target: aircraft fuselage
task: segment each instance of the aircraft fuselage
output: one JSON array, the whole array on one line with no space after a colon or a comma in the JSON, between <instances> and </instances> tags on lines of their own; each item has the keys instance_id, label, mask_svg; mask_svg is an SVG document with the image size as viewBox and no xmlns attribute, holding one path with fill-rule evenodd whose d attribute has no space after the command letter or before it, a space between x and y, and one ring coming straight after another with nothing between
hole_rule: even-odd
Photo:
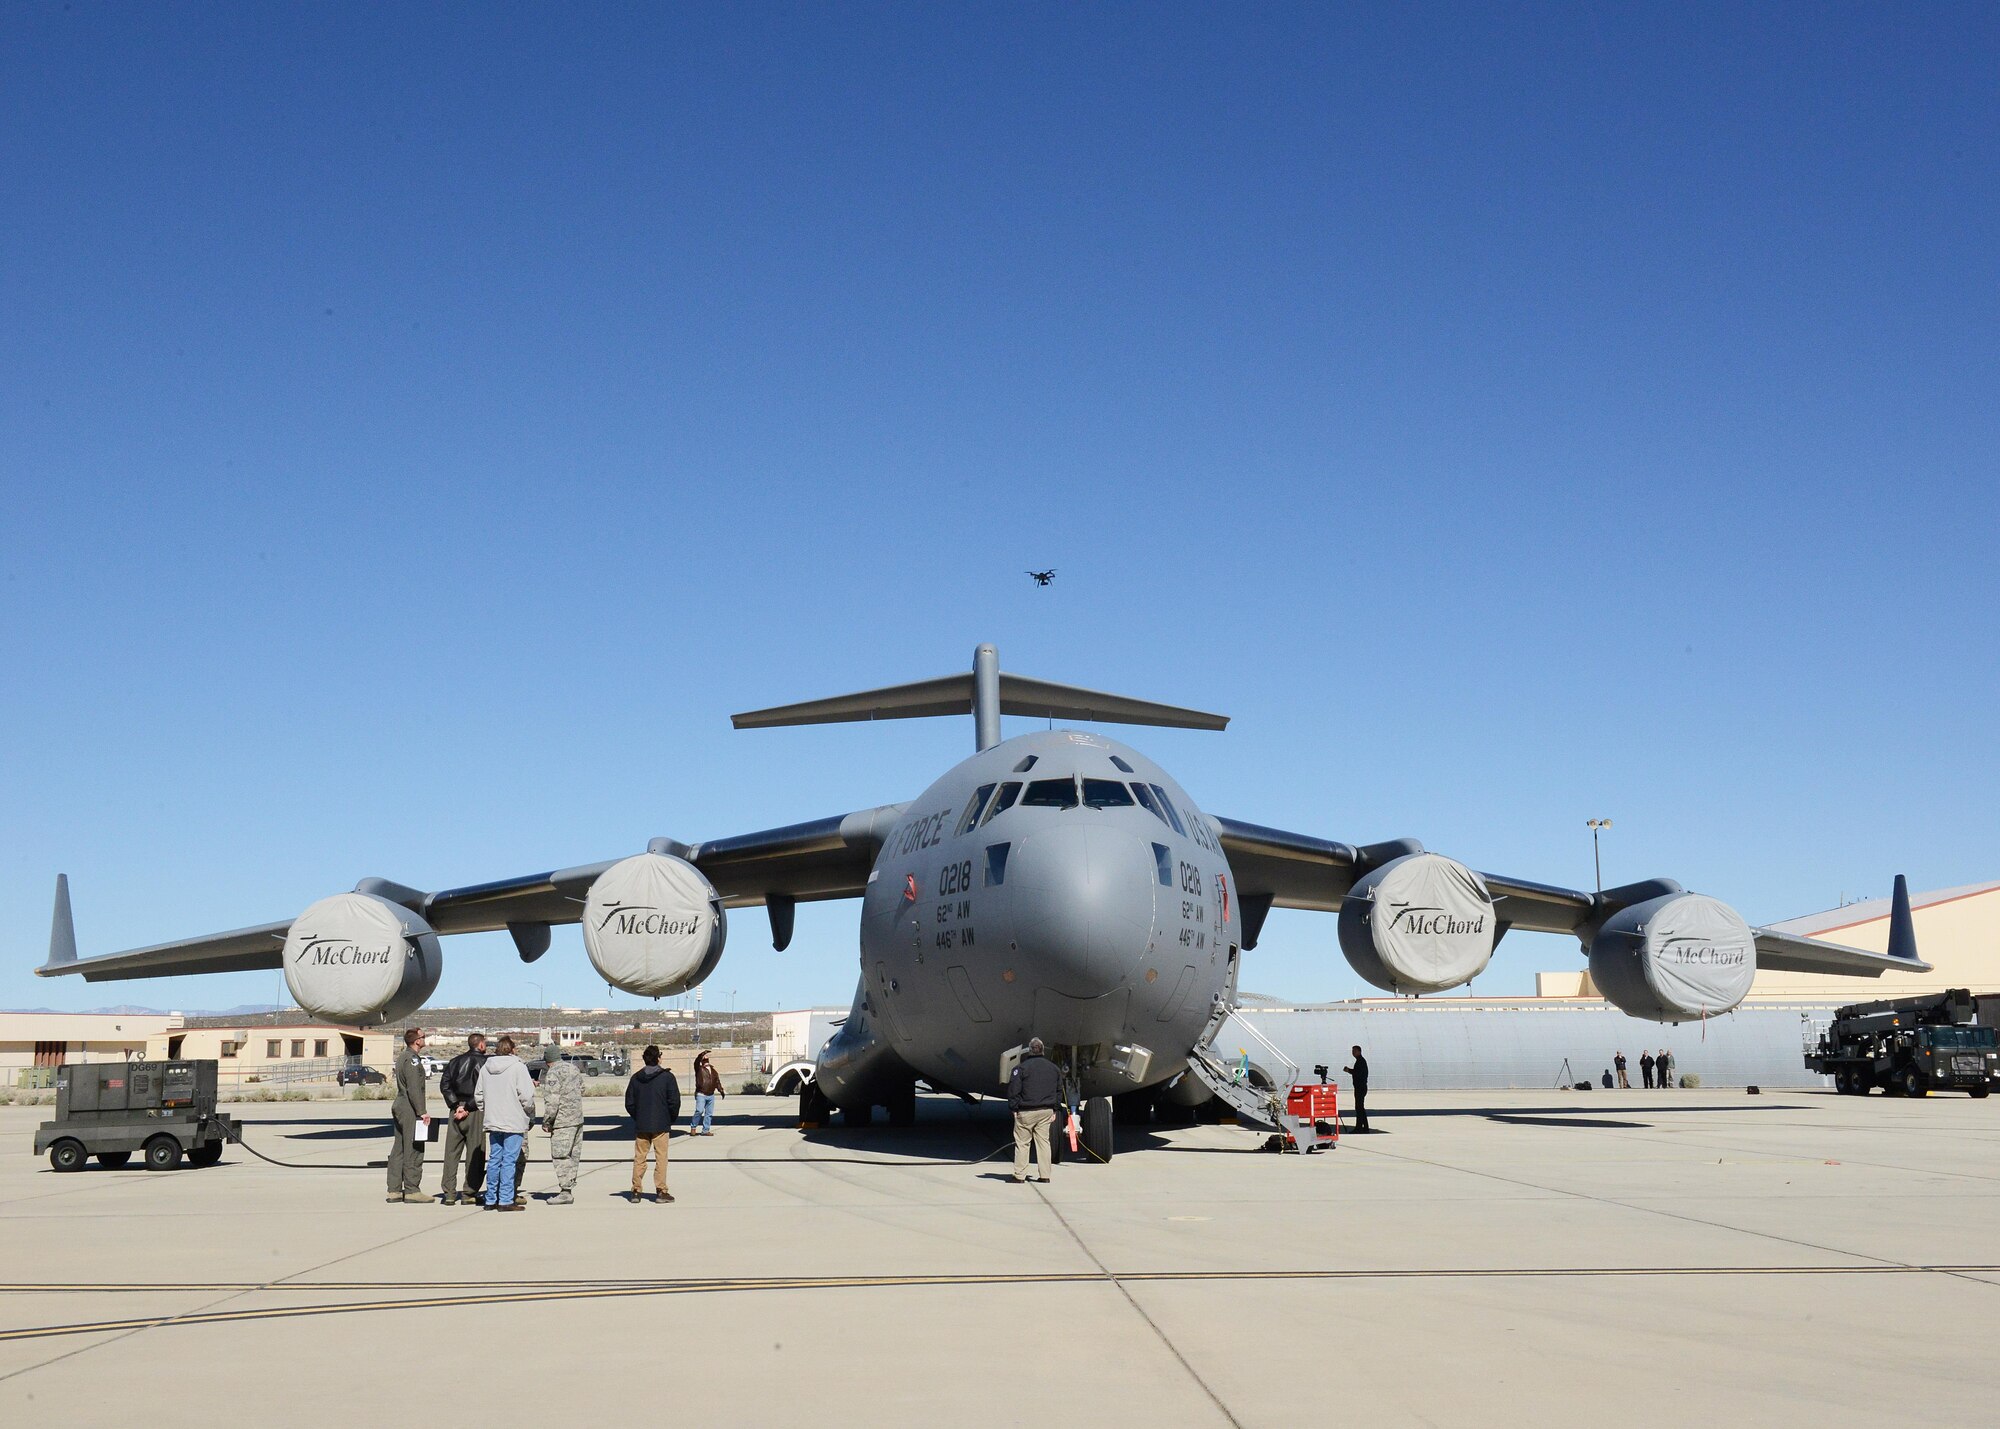
<instances>
[{"instance_id":1,"label":"aircraft fuselage","mask_svg":"<svg viewBox=\"0 0 2000 1429\"><path fill-rule=\"evenodd\" d=\"M1004 1090L1003 1057L1036 1036L1077 1072L1084 1097L1130 1092L1180 1073L1217 995L1233 990L1241 920L1232 876L1214 828L1166 771L1127 746L1093 733L1052 729L1007 740L955 766L908 806L879 851L864 894L860 930L861 979L850 1016L821 1055L816 1085L837 1106L884 1099L915 1074L941 1087L990 1095ZM1132 1065L1128 1047L1150 1052L1137 1076L1113 1064Z\"/></svg>"}]
</instances>

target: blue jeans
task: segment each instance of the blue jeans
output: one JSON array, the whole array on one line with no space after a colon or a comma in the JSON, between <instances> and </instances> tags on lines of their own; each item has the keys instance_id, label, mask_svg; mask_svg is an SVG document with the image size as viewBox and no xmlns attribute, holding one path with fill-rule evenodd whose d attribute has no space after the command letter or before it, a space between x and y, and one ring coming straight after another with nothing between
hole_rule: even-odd
<instances>
[{"instance_id":1,"label":"blue jeans","mask_svg":"<svg viewBox=\"0 0 2000 1429\"><path fill-rule=\"evenodd\" d=\"M515 1197L516 1167L523 1139L523 1133L488 1131L487 1176L483 1204L490 1206L511 1204Z\"/></svg>"},{"instance_id":2,"label":"blue jeans","mask_svg":"<svg viewBox=\"0 0 2000 1429\"><path fill-rule=\"evenodd\" d=\"M716 1098L714 1094L705 1094L697 1093L695 1099L695 1111L690 1131L712 1131L714 1109Z\"/></svg>"}]
</instances>

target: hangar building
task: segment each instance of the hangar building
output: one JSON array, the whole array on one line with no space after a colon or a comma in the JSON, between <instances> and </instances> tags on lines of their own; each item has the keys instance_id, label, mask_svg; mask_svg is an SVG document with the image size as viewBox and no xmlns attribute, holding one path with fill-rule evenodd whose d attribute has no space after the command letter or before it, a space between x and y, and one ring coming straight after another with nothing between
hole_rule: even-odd
<instances>
[{"instance_id":1,"label":"hangar building","mask_svg":"<svg viewBox=\"0 0 2000 1429\"><path fill-rule=\"evenodd\" d=\"M1867 978L1759 972L1742 1007L1722 1016L1672 1027L1627 1016L1598 995L1586 970L1539 973L1534 998L1491 998L1445 995L1423 999L1375 998L1317 1005L1285 1005L1273 999L1249 999L1217 1040L1225 1054L1243 1048L1254 1061L1274 1061L1273 1050L1304 1071L1316 1064L1345 1065L1355 1044L1363 1045L1371 1067L1371 1088L1532 1088L1599 1080L1618 1050L1626 1053L1632 1085L1640 1086L1639 1057L1645 1050L1671 1049L1678 1074L1698 1076L1706 1086L1820 1087L1831 1082L1804 1069L1802 1055L1841 1005L1969 987L1976 994L2000 994L2000 880L1912 895L1912 916L1919 950L1934 971ZM1883 897L1780 923L1781 929L1879 952L1887 948L1890 900Z\"/></svg>"}]
</instances>

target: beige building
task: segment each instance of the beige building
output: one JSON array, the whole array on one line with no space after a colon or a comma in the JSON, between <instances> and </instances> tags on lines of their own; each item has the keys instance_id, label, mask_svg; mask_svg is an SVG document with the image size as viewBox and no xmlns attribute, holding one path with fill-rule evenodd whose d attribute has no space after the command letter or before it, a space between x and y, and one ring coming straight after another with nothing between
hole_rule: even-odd
<instances>
[{"instance_id":1,"label":"beige building","mask_svg":"<svg viewBox=\"0 0 2000 1429\"><path fill-rule=\"evenodd\" d=\"M22 1073L54 1068L71 1063L132 1060L145 1056L150 1040L182 1025L179 1014L112 1014L0 1012L0 1085L12 1087L22 1082Z\"/></svg>"},{"instance_id":2,"label":"beige building","mask_svg":"<svg viewBox=\"0 0 2000 1429\"><path fill-rule=\"evenodd\" d=\"M1757 972L1747 1002L1809 998L1847 1003L1967 988L1976 993L2000 993L2000 880L1911 895L1912 921L1920 956L1934 967L1930 974L1889 972L1875 978L1830 976L1765 970ZM1775 929L1876 952L1887 949L1891 899L1879 898L1775 924ZM1540 997L1596 997L1587 970L1538 973L1537 992Z\"/></svg>"},{"instance_id":3,"label":"beige building","mask_svg":"<svg viewBox=\"0 0 2000 1429\"><path fill-rule=\"evenodd\" d=\"M401 1032L312 1023L167 1029L147 1039L144 1055L155 1060L181 1058L217 1060L223 1086L257 1083L277 1085L333 1081L341 1068L357 1060L386 1074L391 1068Z\"/></svg>"}]
</instances>

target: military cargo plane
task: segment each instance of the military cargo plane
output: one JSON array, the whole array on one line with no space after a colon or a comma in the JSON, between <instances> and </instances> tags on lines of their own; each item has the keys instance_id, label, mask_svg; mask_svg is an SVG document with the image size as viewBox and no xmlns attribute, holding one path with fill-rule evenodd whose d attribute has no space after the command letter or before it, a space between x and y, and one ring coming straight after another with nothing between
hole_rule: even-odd
<instances>
[{"instance_id":1,"label":"military cargo plane","mask_svg":"<svg viewBox=\"0 0 2000 1429\"><path fill-rule=\"evenodd\" d=\"M66 879L59 875L47 976L79 975L91 981L282 967L302 1010L342 1022L380 1023L407 1016L437 987L443 935L506 929L525 963L545 954L554 924L581 923L587 956L611 985L645 996L672 995L700 984L722 956L729 908L764 906L775 950L789 945L799 901L860 898L860 977L850 1013L823 1050L800 1100L804 1119L866 1124L879 1107L898 1124L914 1117L917 1083L961 1094L997 1094L1031 1037L1043 1039L1063 1070L1081 1149L1102 1160L1113 1154L1114 1099L1223 1097L1251 1122L1276 1123L1276 1099L1254 1091L1209 1046L1234 1004L1240 966L1273 906L1335 912L1340 946L1359 974L1385 991L1415 995L1463 985L1483 970L1509 928L1573 934L1587 953L1596 988L1629 1014L1672 1023L1720 1014L1740 1003L1757 968L1852 975L1925 968L1906 934L1884 955L1750 926L1726 904L1659 878L1592 893L1474 870L1406 838L1356 845L1206 814L1171 774L1134 749L1096 733L1053 726L1059 720L1223 730L1227 717L1003 673L993 645L978 646L970 673L736 715L737 729L971 713L977 749L913 800L690 845L662 837L628 857L430 893L375 877L279 922L85 959L77 957ZM1005 714L1048 719L1050 728L1002 740Z\"/></svg>"}]
</instances>

